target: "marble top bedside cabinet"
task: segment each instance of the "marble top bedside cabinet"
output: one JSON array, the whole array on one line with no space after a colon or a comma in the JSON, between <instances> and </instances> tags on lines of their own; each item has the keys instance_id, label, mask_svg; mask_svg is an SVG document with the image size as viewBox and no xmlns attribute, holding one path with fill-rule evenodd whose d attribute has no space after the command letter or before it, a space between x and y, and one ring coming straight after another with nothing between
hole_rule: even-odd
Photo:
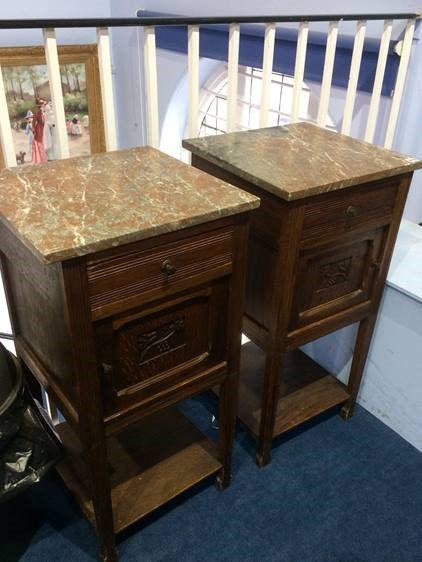
<instances>
[{"instance_id":1,"label":"marble top bedside cabinet","mask_svg":"<svg viewBox=\"0 0 422 562\"><path fill-rule=\"evenodd\" d=\"M260 204L257 198L153 149L146 147L5 170L0 173L0 252L2 269L18 355L28 375L37 378L67 420L56 427L69 452L59 472L99 535L103 561L116 559L114 534L202 480L216 473L221 489L229 484L233 434L235 425L243 293L249 212ZM218 384L220 388L220 421L219 442L216 448L171 405Z\"/></svg>"},{"instance_id":2,"label":"marble top bedside cabinet","mask_svg":"<svg viewBox=\"0 0 422 562\"><path fill-rule=\"evenodd\" d=\"M193 153L192 162L194 166L260 197L261 205L252 218L249 243L246 297L243 330L253 342L243 347L240 380L239 417L258 439L257 462L261 467L270 461L272 438L334 406L343 405L342 414L347 419L352 413L360 383L393 248L413 171L422 166L422 162L306 123L183 141L183 146ZM354 322L360 322L349 380L346 387L297 349L301 345Z\"/></svg>"}]
</instances>

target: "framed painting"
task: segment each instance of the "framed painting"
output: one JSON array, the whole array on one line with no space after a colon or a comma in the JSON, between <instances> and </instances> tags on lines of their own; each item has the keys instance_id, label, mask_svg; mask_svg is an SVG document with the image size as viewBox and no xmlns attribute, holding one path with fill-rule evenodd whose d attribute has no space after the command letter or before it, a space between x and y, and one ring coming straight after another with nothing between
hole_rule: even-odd
<instances>
[{"instance_id":1,"label":"framed painting","mask_svg":"<svg viewBox=\"0 0 422 562\"><path fill-rule=\"evenodd\" d=\"M44 47L23 47L21 48L0 48L0 61L15 151L18 165L56 160L55 116L52 105ZM105 143L97 49L97 45L68 45L58 47L59 61L67 131L69 143L70 156L81 156L105 151ZM0 147L0 167L4 167L3 155Z\"/></svg>"}]
</instances>

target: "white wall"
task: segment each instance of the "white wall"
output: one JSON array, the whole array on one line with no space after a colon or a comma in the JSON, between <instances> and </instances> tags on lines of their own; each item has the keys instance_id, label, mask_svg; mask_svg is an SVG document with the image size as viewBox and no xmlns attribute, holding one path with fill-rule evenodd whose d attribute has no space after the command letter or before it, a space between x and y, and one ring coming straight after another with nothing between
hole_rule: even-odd
<instances>
[{"instance_id":1,"label":"white wall","mask_svg":"<svg viewBox=\"0 0 422 562\"><path fill-rule=\"evenodd\" d=\"M63 18L69 19L76 18L109 17L111 12L110 0L55 0L39 0L35 2L28 0L20 0L16 2L5 0L1 0L1 7L0 14L1 19L22 19ZM7 46L19 46L42 45L42 30L2 30L0 34L0 47ZM62 29L57 31L58 42L62 44L75 44L96 42L95 29Z\"/></svg>"}]
</instances>

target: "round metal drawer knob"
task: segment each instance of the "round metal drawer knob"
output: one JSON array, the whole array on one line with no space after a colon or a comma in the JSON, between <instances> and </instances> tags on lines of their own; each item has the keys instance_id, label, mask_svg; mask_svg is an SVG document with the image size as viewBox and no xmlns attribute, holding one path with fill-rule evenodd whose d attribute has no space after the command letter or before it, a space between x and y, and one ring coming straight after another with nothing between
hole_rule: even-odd
<instances>
[{"instance_id":1,"label":"round metal drawer knob","mask_svg":"<svg viewBox=\"0 0 422 562\"><path fill-rule=\"evenodd\" d=\"M175 273L176 272L176 268L173 264L170 259L167 259L163 261L161 265L161 271L167 275L171 275Z\"/></svg>"},{"instance_id":2,"label":"round metal drawer knob","mask_svg":"<svg viewBox=\"0 0 422 562\"><path fill-rule=\"evenodd\" d=\"M345 215L350 218L356 217L358 214L358 208L354 206L351 205L347 207L345 211Z\"/></svg>"}]
</instances>

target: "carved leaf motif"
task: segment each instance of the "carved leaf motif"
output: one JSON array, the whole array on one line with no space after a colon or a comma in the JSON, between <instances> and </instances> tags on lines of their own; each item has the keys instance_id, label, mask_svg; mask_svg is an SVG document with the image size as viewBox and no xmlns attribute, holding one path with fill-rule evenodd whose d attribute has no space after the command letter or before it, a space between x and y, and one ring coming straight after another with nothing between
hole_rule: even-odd
<instances>
[{"instance_id":1,"label":"carved leaf motif","mask_svg":"<svg viewBox=\"0 0 422 562\"><path fill-rule=\"evenodd\" d=\"M348 257L332 263L326 264L320 267L319 272L319 277L317 290L325 289L344 282L348 279L351 267L352 257Z\"/></svg>"},{"instance_id":2,"label":"carved leaf motif","mask_svg":"<svg viewBox=\"0 0 422 562\"><path fill-rule=\"evenodd\" d=\"M180 337L174 339L174 336L184 331L184 319L180 318L161 326L150 332L138 336L137 340L140 353L138 364L141 365L147 361L149 361L155 357L171 350L172 348L180 346Z\"/></svg>"}]
</instances>

